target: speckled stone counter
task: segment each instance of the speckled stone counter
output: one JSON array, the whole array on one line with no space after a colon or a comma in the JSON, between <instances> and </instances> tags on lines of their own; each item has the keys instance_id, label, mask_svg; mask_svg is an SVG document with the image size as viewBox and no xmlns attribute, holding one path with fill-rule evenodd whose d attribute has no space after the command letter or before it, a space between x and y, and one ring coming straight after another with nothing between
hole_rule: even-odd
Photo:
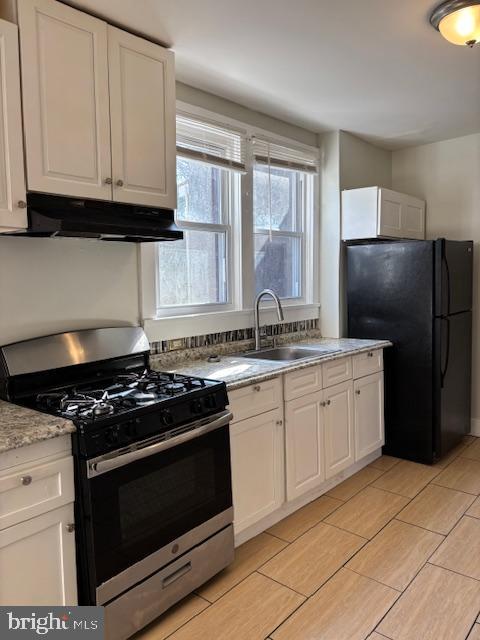
<instances>
[{"instance_id":1,"label":"speckled stone counter","mask_svg":"<svg viewBox=\"0 0 480 640\"><path fill-rule=\"evenodd\" d=\"M175 363L173 354L169 354L168 360L158 356L151 359L152 367L156 369L217 380L226 381L228 390L233 390L247 385L261 382L275 377L282 374L306 368L316 364L377 349L391 346L390 341L380 340L341 339L319 338L307 338L300 341L292 341L291 345L306 348L322 348L335 351L305 360L286 361L273 361L253 359L236 354L219 355L219 362L208 362L206 358L194 360L179 360ZM182 356L178 352L177 359ZM288 342L281 345L288 346ZM214 353L214 349L209 350Z\"/></svg>"},{"instance_id":2,"label":"speckled stone counter","mask_svg":"<svg viewBox=\"0 0 480 640\"><path fill-rule=\"evenodd\" d=\"M0 400L0 453L32 444L41 441L71 433L75 431L74 425L71 421L32 410L7 402Z\"/></svg>"}]
</instances>

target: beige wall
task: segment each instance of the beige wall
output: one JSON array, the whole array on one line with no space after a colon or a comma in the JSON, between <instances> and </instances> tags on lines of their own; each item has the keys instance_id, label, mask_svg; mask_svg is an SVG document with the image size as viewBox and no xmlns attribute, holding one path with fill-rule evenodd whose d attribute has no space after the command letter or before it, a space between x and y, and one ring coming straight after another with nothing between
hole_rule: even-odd
<instances>
[{"instance_id":1,"label":"beige wall","mask_svg":"<svg viewBox=\"0 0 480 640\"><path fill-rule=\"evenodd\" d=\"M359 188L369 186L379 186L391 189L392 177L392 153L369 143L347 132L341 131L340 136L340 189L347 189Z\"/></svg>"},{"instance_id":2,"label":"beige wall","mask_svg":"<svg viewBox=\"0 0 480 640\"><path fill-rule=\"evenodd\" d=\"M137 257L135 245L65 238L39 239L0 237L0 344L67 330L138 323Z\"/></svg>"},{"instance_id":3,"label":"beige wall","mask_svg":"<svg viewBox=\"0 0 480 640\"><path fill-rule=\"evenodd\" d=\"M427 238L445 237L458 240L471 239L475 241L473 343L473 429L480 436L480 333L479 329L480 315L479 275L480 271L480 133L451 140L401 150L393 152L393 188L424 199L427 203Z\"/></svg>"}]
</instances>

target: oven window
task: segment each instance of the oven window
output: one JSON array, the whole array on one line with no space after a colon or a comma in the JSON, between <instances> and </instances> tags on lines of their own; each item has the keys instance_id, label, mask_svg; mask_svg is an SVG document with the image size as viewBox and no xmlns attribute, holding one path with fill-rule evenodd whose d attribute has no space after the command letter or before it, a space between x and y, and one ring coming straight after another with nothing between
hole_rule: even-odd
<instances>
[{"instance_id":1,"label":"oven window","mask_svg":"<svg viewBox=\"0 0 480 640\"><path fill-rule=\"evenodd\" d=\"M224 511L232 506L231 489L229 436L228 427L224 427L186 443L111 471L92 479L91 486L93 540L97 586L154 552Z\"/></svg>"},{"instance_id":2,"label":"oven window","mask_svg":"<svg viewBox=\"0 0 480 640\"><path fill-rule=\"evenodd\" d=\"M199 508L207 508L216 498L215 470L215 459L210 449L200 451L196 456L174 461L167 467L153 472L147 476L142 476L124 485L119 488L119 513L122 540L130 543L143 540L161 519L165 527L170 527L178 517L178 505L182 505L182 510L186 513L191 513Z\"/></svg>"}]
</instances>

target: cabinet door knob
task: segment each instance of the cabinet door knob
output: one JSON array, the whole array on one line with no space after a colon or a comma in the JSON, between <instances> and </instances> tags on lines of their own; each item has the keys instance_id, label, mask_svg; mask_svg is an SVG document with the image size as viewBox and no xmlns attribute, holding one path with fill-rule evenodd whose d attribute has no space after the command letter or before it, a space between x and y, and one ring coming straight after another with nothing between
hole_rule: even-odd
<instances>
[{"instance_id":1,"label":"cabinet door knob","mask_svg":"<svg viewBox=\"0 0 480 640\"><path fill-rule=\"evenodd\" d=\"M360 393L362 392L358 389L354 392L358 395L362 394Z\"/></svg>"},{"instance_id":2,"label":"cabinet door knob","mask_svg":"<svg viewBox=\"0 0 480 640\"><path fill-rule=\"evenodd\" d=\"M326 406L326 402L322 401L320 404L320 406L324 407Z\"/></svg>"},{"instance_id":3,"label":"cabinet door knob","mask_svg":"<svg viewBox=\"0 0 480 640\"><path fill-rule=\"evenodd\" d=\"M373 358L373 352L368 352L367 356L371 358L372 356Z\"/></svg>"},{"instance_id":4,"label":"cabinet door knob","mask_svg":"<svg viewBox=\"0 0 480 640\"><path fill-rule=\"evenodd\" d=\"M328 399L326 403L327 405L328 407L331 403L330 399L329 401Z\"/></svg>"},{"instance_id":5,"label":"cabinet door knob","mask_svg":"<svg viewBox=\"0 0 480 640\"><path fill-rule=\"evenodd\" d=\"M105 177L104 183L107 185L111 185L112 183L113 182L111 177L107 177L106 179Z\"/></svg>"},{"instance_id":6,"label":"cabinet door knob","mask_svg":"<svg viewBox=\"0 0 480 640\"><path fill-rule=\"evenodd\" d=\"M22 476L20 480L21 480L22 485L27 486L31 484L32 480L32 476L28 475L24 476Z\"/></svg>"},{"instance_id":7,"label":"cabinet door knob","mask_svg":"<svg viewBox=\"0 0 480 640\"><path fill-rule=\"evenodd\" d=\"M283 420L277 420L276 423L277 426L282 426L283 424Z\"/></svg>"},{"instance_id":8,"label":"cabinet door knob","mask_svg":"<svg viewBox=\"0 0 480 640\"><path fill-rule=\"evenodd\" d=\"M123 187L124 183L123 180L119 179L116 182L116 186L121 187Z\"/></svg>"},{"instance_id":9,"label":"cabinet door knob","mask_svg":"<svg viewBox=\"0 0 480 640\"><path fill-rule=\"evenodd\" d=\"M25 201L21 200L17 203L18 208L23 209L27 207L27 203Z\"/></svg>"},{"instance_id":10,"label":"cabinet door knob","mask_svg":"<svg viewBox=\"0 0 480 640\"><path fill-rule=\"evenodd\" d=\"M69 523L66 525L66 529L68 533L71 533L75 531L75 524L73 523Z\"/></svg>"},{"instance_id":11,"label":"cabinet door knob","mask_svg":"<svg viewBox=\"0 0 480 640\"><path fill-rule=\"evenodd\" d=\"M257 392L261 391L261 386L259 385L255 385L254 387L254 391Z\"/></svg>"}]
</instances>

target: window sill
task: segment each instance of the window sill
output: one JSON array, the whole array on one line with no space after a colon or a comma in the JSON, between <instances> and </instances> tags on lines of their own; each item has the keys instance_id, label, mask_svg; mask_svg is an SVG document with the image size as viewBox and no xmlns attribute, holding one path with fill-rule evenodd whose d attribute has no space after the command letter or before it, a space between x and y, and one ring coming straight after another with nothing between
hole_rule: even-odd
<instances>
[{"instance_id":1,"label":"window sill","mask_svg":"<svg viewBox=\"0 0 480 640\"><path fill-rule=\"evenodd\" d=\"M253 309L237 311L230 311L173 316L158 318L144 319L143 326L150 342L215 333L253 327L254 323ZM287 305L283 307L285 323L319 318L320 304L304 304L302 305ZM278 321L275 307L262 307L260 319L262 325L276 324Z\"/></svg>"}]
</instances>

